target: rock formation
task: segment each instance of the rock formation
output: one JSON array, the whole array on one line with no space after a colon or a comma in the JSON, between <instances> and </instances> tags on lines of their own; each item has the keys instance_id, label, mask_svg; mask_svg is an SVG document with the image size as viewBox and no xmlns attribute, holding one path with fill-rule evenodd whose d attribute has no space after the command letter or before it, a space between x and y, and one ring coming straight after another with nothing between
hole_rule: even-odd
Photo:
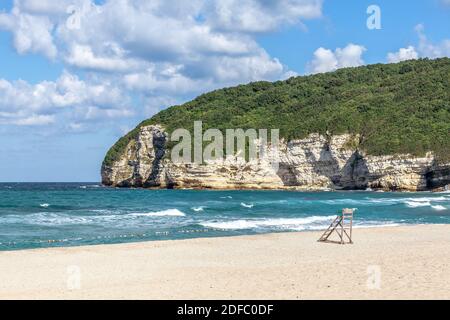
<instances>
[{"instance_id":1,"label":"rock formation","mask_svg":"<svg viewBox=\"0 0 450 320\"><path fill-rule=\"evenodd\" d=\"M167 148L168 135L160 125L141 126L138 136L128 143L122 156L110 165L102 165L102 180L104 185L121 187L168 188L252 189L330 190L335 189L356 190L369 188L387 190L410 191L431 190L446 187L450 182L450 164L439 164L431 152L423 157L414 157L409 155L369 156L349 141L356 138L346 134L328 137L313 133L305 139L282 142L279 165L275 170L268 157L248 162L229 157L222 161L200 165L194 164L175 164L170 159L170 152Z\"/></svg>"}]
</instances>

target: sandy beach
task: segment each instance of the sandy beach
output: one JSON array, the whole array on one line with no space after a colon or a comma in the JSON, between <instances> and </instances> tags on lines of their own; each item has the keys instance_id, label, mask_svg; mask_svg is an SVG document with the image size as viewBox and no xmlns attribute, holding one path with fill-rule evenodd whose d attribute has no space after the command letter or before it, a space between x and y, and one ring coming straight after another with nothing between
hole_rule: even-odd
<instances>
[{"instance_id":1,"label":"sandy beach","mask_svg":"<svg viewBox=\"0 0 450 320\"><path fill-rule=\"evenodd\" d=\"M316 242L321 232L285 233L225 238L210 238L176 241L150 242L126 244L0 252L0 299L7 299L450 299L450 225L422 225L414 226L361 229L354 229L354 245L340 245Z\"/></svg>"}]
</instances>

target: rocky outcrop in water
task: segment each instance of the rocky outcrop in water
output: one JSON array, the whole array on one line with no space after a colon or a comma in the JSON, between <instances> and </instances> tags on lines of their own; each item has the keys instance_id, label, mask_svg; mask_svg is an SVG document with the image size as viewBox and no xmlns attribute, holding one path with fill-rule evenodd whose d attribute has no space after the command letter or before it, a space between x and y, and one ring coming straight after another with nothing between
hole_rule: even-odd
<instances>
[{"instance_id":1,"label":"rocky outcrop in water","mask_svg":"<svg viewBox=\"0 0 450 320\"><path fill-rule=\"evenodd\" d=\"M274 170L269 158L264 158L248 162L231 157L224 160L202 165L190 164L176 164L171 161L166 148L168 135L161 126L143 126L136 138L129 142L121 158L110 165L102 165L102 180L104 185L121 187L168 188L252 189L279 189L312 190L343 189L350 190L371 188L376 189L406 191L430 190L444 188L450 183L450 164L439 164L431 153L423 157L415 157L407 155L377 156L368 155L348 142L356 138L349 135L342 135L327 137L315 133L306 138L282 143L278 170Z\"/></svg>"}]
</instances>

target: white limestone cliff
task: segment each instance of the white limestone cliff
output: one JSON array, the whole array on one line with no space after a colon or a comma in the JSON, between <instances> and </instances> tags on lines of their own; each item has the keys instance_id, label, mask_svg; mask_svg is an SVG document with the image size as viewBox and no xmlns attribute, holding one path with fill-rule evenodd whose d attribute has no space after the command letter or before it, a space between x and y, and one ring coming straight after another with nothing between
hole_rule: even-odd
<instances>
[{"instance_id":1,"label":"white limestone cliff","mask_svg":"<svg viewBox=\"0 0 450 320\"><path fill-rule=\"evenodd\" d=\"M292 189L296 190L361 189L370 188L374 189L414 191L443 188L450 183L450 164L439 164L431 153L423 157L415 157L408 155L377 156L367 155L349 142L356 137L345 135L326 137L316 134L312 134L306 138L282 143L278 168L274 168L269 157L247 162L230 157L222 161L200 165L192 164L176 164L171 161L166 146L168 135L161 126L146 126L141 128L137 138L129 142L121 158L111 165L102 167L102 180L104 185L122 187L169 188L251 189Z\"/></svg>"}]
</instances>

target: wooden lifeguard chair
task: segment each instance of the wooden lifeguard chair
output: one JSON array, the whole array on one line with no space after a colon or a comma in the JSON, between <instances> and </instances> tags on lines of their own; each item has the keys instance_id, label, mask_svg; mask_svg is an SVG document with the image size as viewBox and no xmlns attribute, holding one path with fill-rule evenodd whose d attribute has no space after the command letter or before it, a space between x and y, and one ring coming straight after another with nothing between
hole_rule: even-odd
<instances>
[{"instance_id":1,"label":"wooden lifeguard chair","mask_svg":"<svg viewBox=\"0 0 450 320\"><path fill-rule=\"evenodd\" d=\"M326 242L342 244L353 244L352 237L353 215L355 210L351 209L345 208L340 215L338 215L321 237L317 242ZM332 232L336 232L339 237L340 241L332 241L328 238L334 233Z\"/></svg>"}]
</instances>

